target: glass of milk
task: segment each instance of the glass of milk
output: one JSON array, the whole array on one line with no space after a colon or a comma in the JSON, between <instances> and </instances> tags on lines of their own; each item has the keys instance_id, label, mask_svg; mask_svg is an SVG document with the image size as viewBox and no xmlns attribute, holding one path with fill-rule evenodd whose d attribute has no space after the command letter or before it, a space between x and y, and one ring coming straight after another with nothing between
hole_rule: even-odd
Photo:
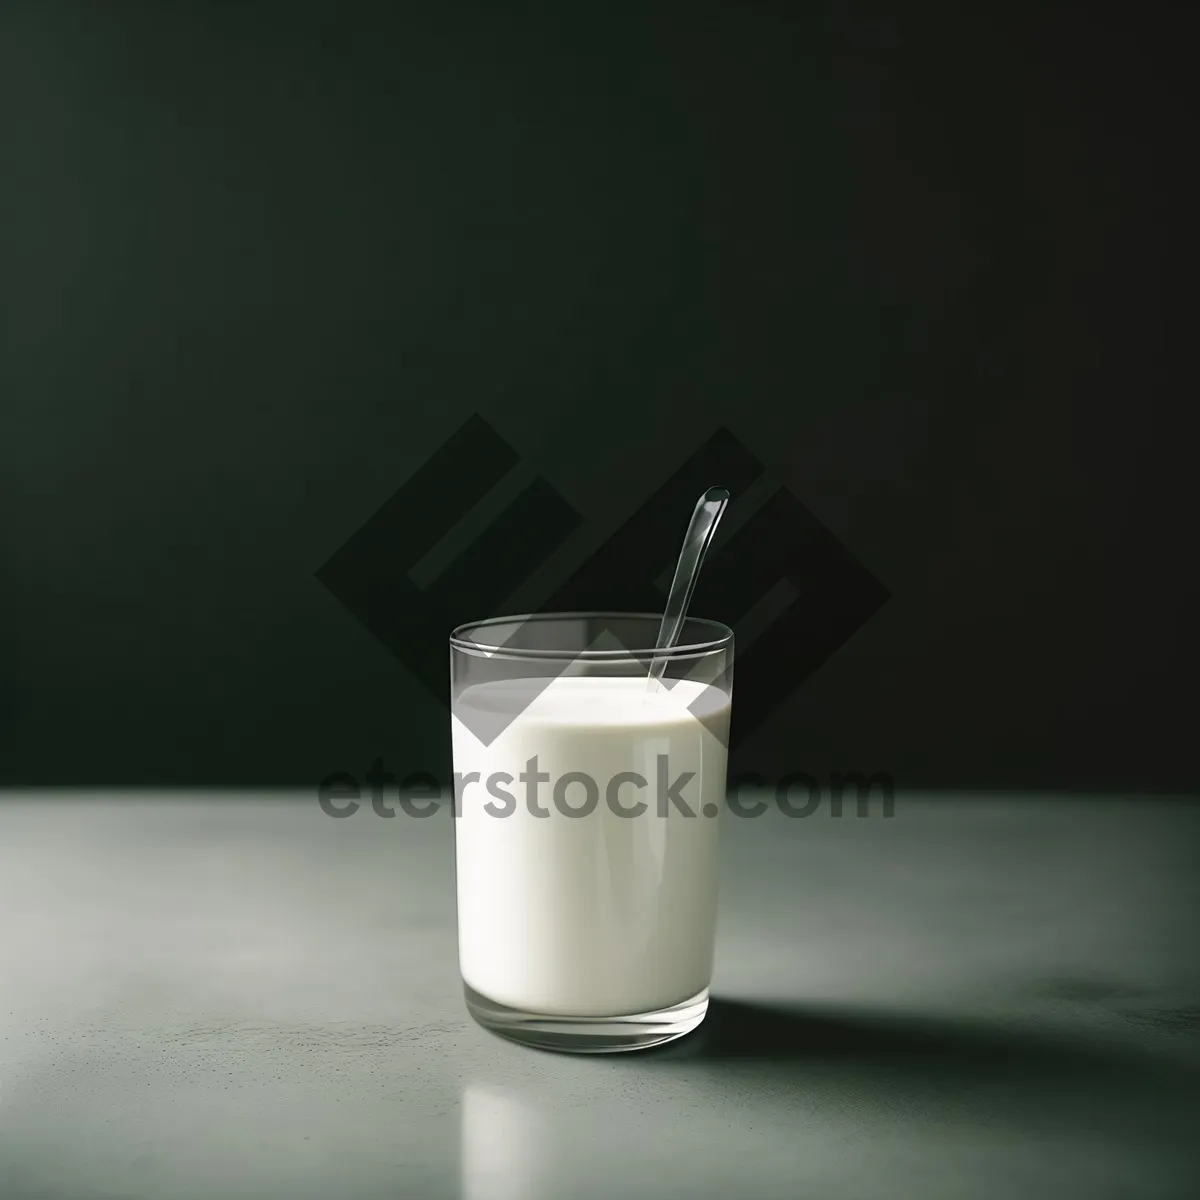
<instances>
[{"instance_id":1,"label":"glass of milk","mask_svg":"<svg viewBox=\"0 0 1200 1200\"><path fill-rule=\"evenodd\" d=\"M655 614L565 613L500 618L460 626L451 636L451 683L459 956L467 1006L478 1023L511 1039L544 1048L590 1052L632 1050L671 1040L698 1026L706 1013L715 935L717 834L725 799L733 656L733 632L715 622L688 617L658 684L646 679L661 617Z\"/></svg>"}]
</instances>

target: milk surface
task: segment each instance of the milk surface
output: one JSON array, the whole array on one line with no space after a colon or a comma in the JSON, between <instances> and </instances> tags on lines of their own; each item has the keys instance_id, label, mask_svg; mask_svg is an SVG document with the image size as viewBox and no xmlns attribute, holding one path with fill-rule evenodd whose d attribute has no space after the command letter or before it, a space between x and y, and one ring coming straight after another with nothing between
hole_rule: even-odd
<instances>
[{"instance_id":1,"label":"milk surface","mask_svg":"<svg viewBox=\"0 0 1200 1200\"><path fill-rule=\"evenodd\" d=\"M528 1012L550 1015L597 1016L651 1012L691 998L708 986L711 977L715 921L717 832L725 798L729 697L721 690L685 680L648 695L645 678L567 677L482 683L465 689L455 703L452 723L456 793L456 854L460 966L465 983L493 1001ZM567 816L554 804L555 784L565 804L578 810L589 800L589 789L577 780L564 787L559 782L572 771L594 780L597 805L583 816ZM487 746L471 732L496 713L518 716ZM665 794L686 773L693 775L674 792L694 815L684 815ZM621 816L608 805L610 793L626 811L641 801L646 809L636 816ZM538 773L550 776L531 785L519 778L536 755ZM635 772L647 781L644 789L616 779L623 772ZM489 778L513 803L488 793ZM547 815L535 816L528 807L531 786L536 807ZM459 783L477 771L479 781Z\"/></svg>"}]
</instances>

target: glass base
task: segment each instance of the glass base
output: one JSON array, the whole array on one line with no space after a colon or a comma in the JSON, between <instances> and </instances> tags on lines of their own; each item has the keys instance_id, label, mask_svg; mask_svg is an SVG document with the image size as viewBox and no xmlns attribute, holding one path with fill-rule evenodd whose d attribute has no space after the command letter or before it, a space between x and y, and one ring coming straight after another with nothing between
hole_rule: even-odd
<instances>
[{"instance_id":1,"label":"glass base","mask_svg":"<svg viewBox=\"0 0 1200 1200\"><path fill-rule=\"evenodd\" d=\"M548 1016L518 1010L494 1002L463 983L467 1009L479 1025L507 1039L533 1048L570 1053L615 1053L649 1048L673 1041L695 1029L704 1020L709 1002L708 989L667 1008L650 1012L606 1017Z\"/></svg>"}]
</instances>

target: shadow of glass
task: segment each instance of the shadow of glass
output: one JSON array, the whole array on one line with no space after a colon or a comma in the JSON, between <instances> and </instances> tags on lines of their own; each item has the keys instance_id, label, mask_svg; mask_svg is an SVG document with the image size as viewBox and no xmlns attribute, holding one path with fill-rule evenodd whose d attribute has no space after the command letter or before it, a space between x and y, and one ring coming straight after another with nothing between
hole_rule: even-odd
<instances>
[{"instance_id":1,"label":"shadow of glass","mask_svg":"<svg viewBox=\"0 0 1200 1200\"><path fill-rule=\"evenodd\" d=\"M1200 1107L1200 1060L1105 1042L1059 1031L909 1014L815 1006L793 1006L713 998L706 1022L694 1033L676 1043L635 1056L645 1066L712 1078L752 1075L764 1084L796 1086L832 1094L850 1092L883 1104L903 1101L931 1115L971 1118L1011 1116L1026 1121L1046 1120L1096 1130L1109 1127L1123 1135L1191 1141Z\"/></svg>"},{"instance_id":2,"label":"shadow of glass","mask_svg":"<svg viewBox=\"0 0 1200 1200\"><path fill-rule=\"evenodd\" d=\"M835 1060L842 1064L867 1061L897 1065L918 1065L924 1070L976 1071L1000 1067L1093 1069L1114 1051L1087 1041L1047 1031L897 1012L827 1006L771 1004L713 998L706 1020L694 1033L648 1054L661 1061L720 1060L764 1061L779 1064Z\"/></svg>"}]
</instances>

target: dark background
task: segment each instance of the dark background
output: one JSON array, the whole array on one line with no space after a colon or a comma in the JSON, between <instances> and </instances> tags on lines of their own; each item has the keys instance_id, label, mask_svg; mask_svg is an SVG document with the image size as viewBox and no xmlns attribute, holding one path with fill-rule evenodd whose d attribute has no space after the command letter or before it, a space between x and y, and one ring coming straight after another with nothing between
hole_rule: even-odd
<instances>
[{"instance_id":1,"label":"dark background","mask_svg":"<svg viewBox=\"0 0 1200 1200\"><path fill-rule=\"evenodd\" d=\"M898 18L861 5L737 4L659 8L460 6L6 3L0 13L3 158L0 264L4 578L2 776L10 784L303 784L383 758L398 771L443 768L445 713L314 578L314 572L475 411L598 528L628 512L716 426L725 425L886 584L894 597L747 745L745 765L769 772L838 767L890 771L899 785L1187 788L1196 784L1195 453L1183 421L1195 399L1188 176L1195 143L1186 30L1144 7L1110 18L1063 6L1023 18L1001 4L925 7ZM467 594L445 624L480 616Z\"/></svg>"}]
</instances>

